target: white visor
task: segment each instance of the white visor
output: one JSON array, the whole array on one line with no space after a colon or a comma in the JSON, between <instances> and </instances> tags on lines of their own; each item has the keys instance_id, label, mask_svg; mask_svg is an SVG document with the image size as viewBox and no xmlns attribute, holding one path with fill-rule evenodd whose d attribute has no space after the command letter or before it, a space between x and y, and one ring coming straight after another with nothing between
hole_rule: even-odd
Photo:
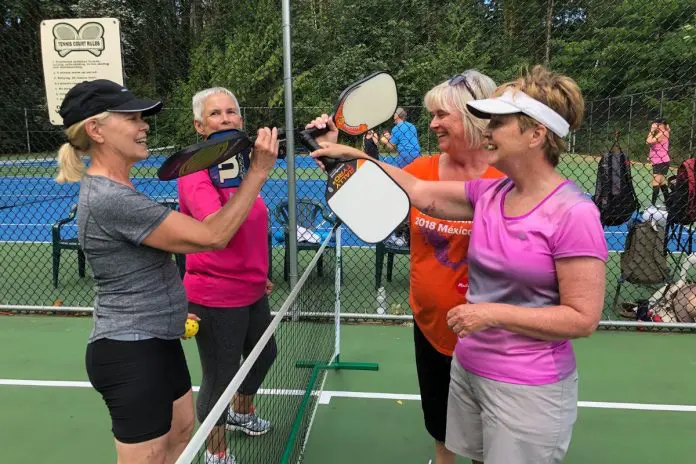
<instances>
[{"instance_id":1,"label":"white visor","mask_svg":"<svg viewBox=\"0 0 696 464\"><path fill-rule=\"evenodd\" d=\"M478 100L473 100L466 103L469 109L474 116L484 119L489 119L491 115L499 115L519 113L523 113L531 117L548 128L554 133L560 137L565 137L569 131L569 123L555 111L543 103L530 97L520 90L507 89L500 97Z\"/></svg>"}]
</instances>

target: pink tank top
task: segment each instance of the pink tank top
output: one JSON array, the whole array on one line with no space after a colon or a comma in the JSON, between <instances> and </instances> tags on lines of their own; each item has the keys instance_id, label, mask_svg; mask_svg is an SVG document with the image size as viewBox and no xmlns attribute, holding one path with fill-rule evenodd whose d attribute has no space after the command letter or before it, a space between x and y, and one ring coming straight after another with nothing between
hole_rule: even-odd
<instances>
[{"instance_id":1,"label":"pink tank top","mask_svg":"<svg viewBox=\"0 0 696 464\"><path fill-rule=\"evenodd\" d=\"M665 163L670 161L669 152L669 140L668 138L655 143L650 146L650 150L649 159L652 164L656 164Z\"/></svg>"}]
</instances>

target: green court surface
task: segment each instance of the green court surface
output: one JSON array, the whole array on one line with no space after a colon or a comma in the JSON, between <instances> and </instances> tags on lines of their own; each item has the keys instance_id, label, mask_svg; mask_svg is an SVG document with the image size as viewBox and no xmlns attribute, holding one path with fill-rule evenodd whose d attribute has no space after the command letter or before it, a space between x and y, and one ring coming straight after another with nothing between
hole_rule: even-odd
<instances>
[{"instance_id":1,"label":"green court surface","mask_svg":"<svg viewBox=\"0 0 696 464\"><path fill-rule=\"evenodd\" d=\"M91 307L94 301L94 285L91 268L87 267L87 278L79 278L77 271L77 253L63 253L59 288L54 288L51 279L51 269L52 249L50 244L34 243L0 242L0 260L6 268L12 270L4 275L0 287L8 290L0 296L0 304L15 304L18 300L23 305L50 306L59 299L64 306ZM369 248L347 248L342 248L344 279L341 291L342 297L342 311L346 313L361 313L374 310L374 287L375 251ZM393 280L389 283L386 278L386 263L384 267L383 283L388 295L388 302L394 306L389 309L390 314L411 313L408 304L408 268L409 256L398 254L395 258ZM283 268L284 248L275 245L272 252L272 280L274 284L274 291L271 296L272 308L277 310L290 292L289 282L283 280ZM325 260L326 274L320 281L325 290L333 295L334 281L334 252L330 249ZM313 250L299 253L298 267L300 275L311 258Z\"/></svg>"},{"instance_id":2,"label":"green court surface","mask_svg":"<svg viewBox=\"0 0 696 464\"><path fill-rule=\"evenodd\" d=\"M17 294L21 294L22 305L51 306L57 299L65 306L91 307L93 303L93 282L90 269L86 270L88 278L80 279L77 274L76 253L66 253L63 258L60 285L57 289L53 287L50 274L51 248L50 244L34 243L0 243L0 262L6 263L6 269L13 269L6 277L5 286L9 291L4 295L0 295L0 304L11 304L18 299ZM375 306L373 280L375 261L375 251L367 248L343 248L342 255L344 281L341 288L342 313L358 313L373 312ZM382 284L386 289L389 314L411 314L408 299L409 277L408 273L409 259L408 255L395 255L393 281L387 281L385 265ZM274 292L271 296L272 309L278 309L289 293L289 283L283 280L283 247L274 247L272 256ZM621 320L611 309L617 282L616 278L620 273L620 256L616 253L610 253L607 263L604 315L604 320ZM637 299L649 296L654 290L649 287L641 287L626 285L627 289L622 296ZM320 280L324 291L332 292L334 284L333 274ZM304 253L299 264L301 273L309 255ZM326 267L333 266L332 256L328 258ZM30 293L24 291L28 287L34 290ZM30 261L35 265L27 265Z\"/></svg>"},{"instance_id":3,"label":"green court surface","mask_svg":"<svg viewBox=\"0 0 696 464\"><path fill-rule=\"evenodd\" d=\"M694 335L639 332L599 331L591 337L575 342L580 374L580 401L579 417L566 463L692 463L696 454L696 402L693 391L696 380L696 356ZM107 414L99 395L89 387L84 369L84 347L91 325L90 318L30 316L0 316L0 341L4 354L0 366L0 409L3 413L0 423L0 463L7 464L30 462L73 463L77 462L106 463L115 461ZM412 328L407 326L365 325L343 325L341 361L379 362L379 372L341 371L329 373L307 446L304 462L311 464L336 463L427 463L433 458L432 443L423 429L413 357ZM184 342L194 385L200 384L200 369L194 341ZM279 350L287 346L279 336ZM31 385L32 381L51 381L45 384Z\"/></svg>"}]
</instances>

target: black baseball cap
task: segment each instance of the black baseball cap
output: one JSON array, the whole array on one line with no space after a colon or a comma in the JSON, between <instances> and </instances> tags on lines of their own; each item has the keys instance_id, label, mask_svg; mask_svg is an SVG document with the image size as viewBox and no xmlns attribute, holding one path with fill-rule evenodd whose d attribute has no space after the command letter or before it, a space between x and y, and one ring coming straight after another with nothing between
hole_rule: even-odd
<instances>
[{"instance_id":1,"label":"black baseball cap","mask_svg":"<svg viewBox=\"0 0 696 464\"><path fill-rule=\"evenodd\" d=\"M60 107L59 113L63 119L64 126L68 127L89 117L105 112L118 112L122 113L141 112L143 116L157 114L162 108L161 101L137 98L131 91L117 83L104 79L99 79L90 81L84 81L76 85L67 92Z\"/></svg>"}]
</instances>

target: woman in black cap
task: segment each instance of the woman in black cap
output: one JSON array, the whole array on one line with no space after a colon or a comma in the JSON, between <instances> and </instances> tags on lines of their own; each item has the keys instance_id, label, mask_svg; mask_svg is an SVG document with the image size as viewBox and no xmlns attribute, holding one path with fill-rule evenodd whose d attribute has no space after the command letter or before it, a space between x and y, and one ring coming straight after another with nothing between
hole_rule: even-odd
<instances>
[{"instance_id":1,"label":"woman in black cap","mask_svg":"<svg viewBox=\"0 0 696 464\"><path fill-rule=\"evenodd\" d=\"M59 171L57 182L81 182L77 213L79 242L93 271L96 288L93 329L89 337L86 353L86 368L91 383L102 396L110 412L119 463L173 463L186 446L195 425L190 377L180 342L187 316L186 295L178 271L169 253L191 253L222 248L236 232L255 200L278 156L277 129L259 129L250 169L236 194L218 213L202 222L169 209L136 190L129 177L134 163L148 158L147 137L149 126L142 118L160 112L162 102L136 98L128 89L107 79L79 83L67 93L60 109L68 141L58 152ZM85 154L92 159L86 170L81 158Z\"/></svg>"}]
</instances>

